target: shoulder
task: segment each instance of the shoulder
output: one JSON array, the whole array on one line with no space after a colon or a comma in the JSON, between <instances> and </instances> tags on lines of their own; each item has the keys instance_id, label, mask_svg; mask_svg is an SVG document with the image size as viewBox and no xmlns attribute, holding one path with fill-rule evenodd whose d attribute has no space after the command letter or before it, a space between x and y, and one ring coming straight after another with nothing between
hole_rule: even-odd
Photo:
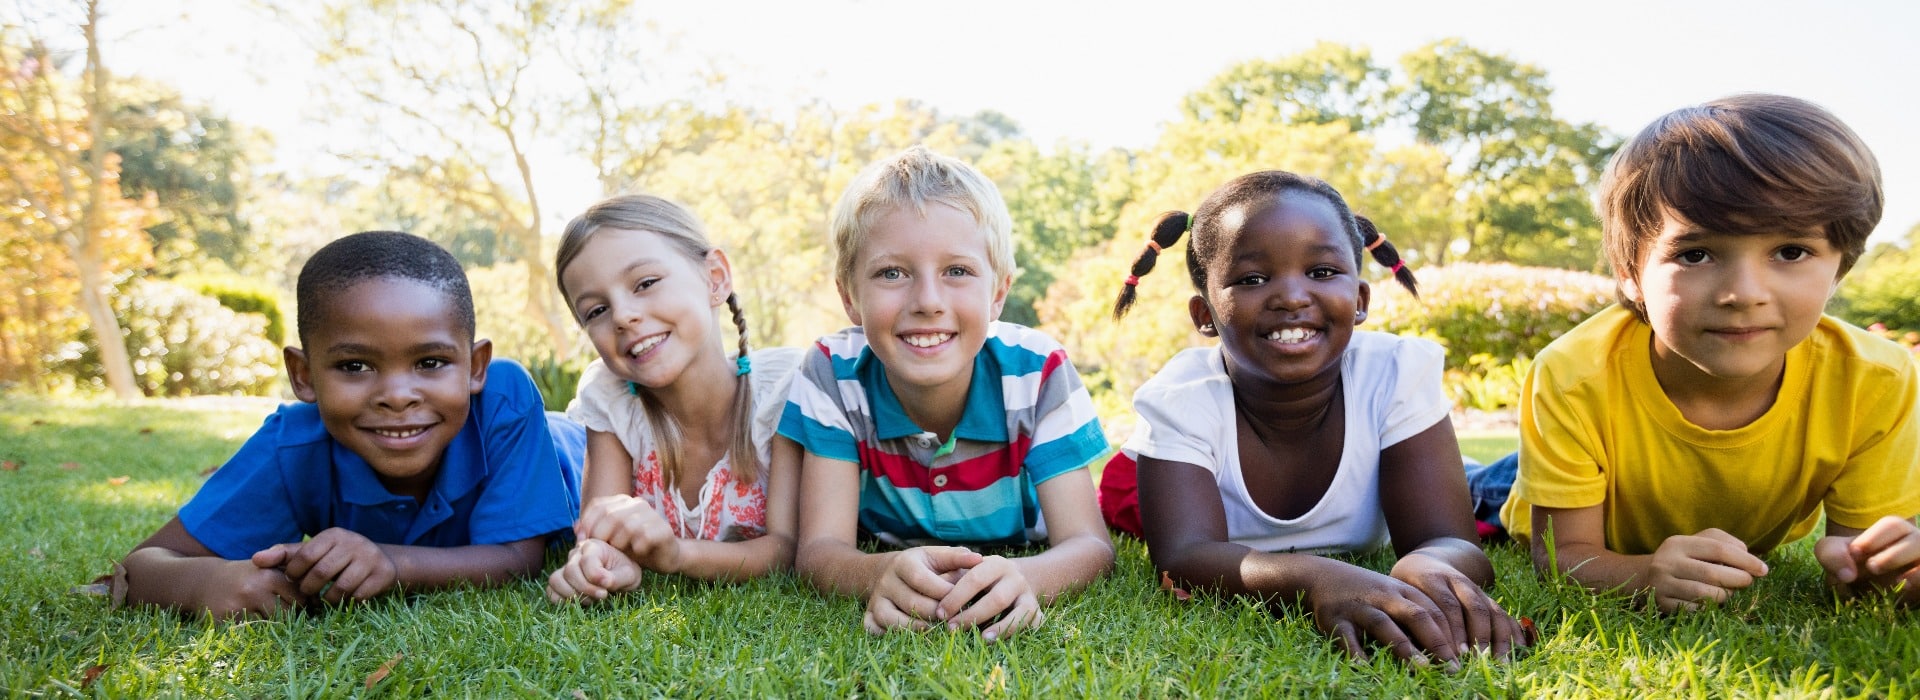
<instances>
[{"instance_id":1,"label":"shoulder","mask_svg":"<svg viewBox=\"0 0 1920 700\"><path fill-rule=\"evenodd\" d=\"M265 419L253 439L265 441L277 447L291 447L321 443L330 443L332 439L322 421L316 404L303 402L285 402Z\"/></svg>"},{"instance_id":2,"label":"shoulder","mask_svg":"<svg viewBox=\"0 0 1920 700\"><path fill-rule=\"evenodd\" d=\"M1913 376L1916 371L1916 361L1912 353L1899 344L1831 316L1823 316L1817 324L1809 339L1820 358L1844 361L1853 366L1855 371L1887 379Z\"/></svg>"},{"instance_id":3,"label":"shoulder","mask_svg":"<svg viewBox=\"0 0 1920 700\"><path fill-rule=\"evenodd\" d=\"M1144 394L1160 395L1185 393L1196 388L1229 381L1218 345L1180 350L1136 390L1136 396Z\"/></svg>"},{"instance_id":4,"label":"shoulder","mask_svg":"<svg viewBox=\"0 0 1920 700\"><path fill-rule=\"evenodd\" d=\"M488 364L486 380L481 392L473 397L472 401L476 411L484 421L510 420L518 416L544 413L544 401L529 372L517 362L506 359L494 359Z\"/></svg>"},{"instance_id":5,"label":"shoulder","mask_svg":"<svg viewBox=\"0 0 1920 700\"><path fill-rule=\"evenodd\" d=\"M1046 377L1059 376L1059 369L1066 369L1068 374L1075 374L1064 348L1054 339L1042 332L1025 326L1004 322L995 322L990 326L988 338L981 351L994 371L1003 376L1023 376L1039 373Z\"/></svg>"},{"instance_id":6,"label":"shoulder","mask_svg":"<svg viewBox=\"0 0 1920 700\"><path fill-rule=\"evenodd\" d=\"M1607 373L1610 363L1622 361L1621 351L1637 348L1644 353L1646 338L1650 338L1651 329L1623 306L1614 303L1551 342L1534 359L1534 371L1553 385L1564 388L1586 383Z\"/></svg>"},{"instance_id":7,"label":"shoulder","mask_svg":"<svg viewBox=\"0 0 1920 700\"><path fill-rule=\"evenodd\" d=\"M1370 365L1411 366L1419 369L1438 368L1444 366L1445 350L1438 343L1424 338L1403 336L1390 333L1357 330L1353 334L1346 353L1359 364Z\"/></svg>"}]
</instances>

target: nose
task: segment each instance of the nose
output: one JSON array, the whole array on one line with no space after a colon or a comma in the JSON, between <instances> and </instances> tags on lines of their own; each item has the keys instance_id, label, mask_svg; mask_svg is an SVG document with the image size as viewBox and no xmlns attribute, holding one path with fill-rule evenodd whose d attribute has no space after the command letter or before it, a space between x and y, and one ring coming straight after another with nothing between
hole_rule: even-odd
<instances>
[{"instance_id":1,"label":"nose","mask_svg":"<svg viewBox=\"0 0 1920 700\"><path fill-rule=\"evenodd\" d=\"M631 299L615 299L609 301L609 313L616 324L621 327L628 328L635 326L644 318L643 311L643 305Z\"/></svg>"},{"instance_id":2,"label":"nose","mask_svg":"<svg viewBox=\"0 0 1920 700\"><path fill-rule=\"evenodd\" d=\"M1718 305L1739 308L1769 304L1772 288L1769 283L1767 261L1759 260L1726 265L1715 294L1715 301Z\"/></svg>"},{"instance_id":3,"label":"nose","mask_svg":"<svg viewBox=\"0 0 1920 700\"><path fill-rule=\"evenodd\" d=\"M1306 280L1283 276L1272 279L1269 283L1270 291L1266 304L1271 308L1289 311L1303 309L1311 303Z\"/></svg>"},{"instance_id":4,"label":"nose","mask_svg":"<svg viewBox=\"0 0 1920 700\"><path fill-rule=\"evenodd\" d=\"M401 371L399 372L382 372L378 381L374 401L379 407L392 410L405 410L420 402L423 397L418 383L412 372Z\"/></svg>"},{"instance_id":5,"label":"nose","mask_svg":"<svg viewBox=\"0 0 1920 700\"><path fill-rule=\"evenodd\" d=\"M944 313L945 309L944 289L941 278L936 275L923 275L916 277L910 289L910 309L913 314L924 316L936 316Z\"/></svg>"}]
</instances>

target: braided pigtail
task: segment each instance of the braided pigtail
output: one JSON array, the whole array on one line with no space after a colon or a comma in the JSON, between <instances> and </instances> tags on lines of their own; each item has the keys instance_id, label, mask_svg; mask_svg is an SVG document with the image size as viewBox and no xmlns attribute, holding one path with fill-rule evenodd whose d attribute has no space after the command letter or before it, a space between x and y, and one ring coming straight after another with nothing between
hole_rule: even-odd
<instances>
[{"instance_id":1,"label":"braided pigtail","mask_svg":"<svg viewBox=\"0 0 1920 700\"><path fill-rule=\"evenodd\" d=\"M1407 267L1396 249L1368 218L1355 214L1354 218L1360 233L1365 249L1377 263L1390 269L1398 282L1417 298L1418 297L1417 282L1412 272Z\"/></svg>"},{"instance_id":2,"label":"braided pigtail","mask_svg":"<svg viewBox=\"0 0 1920 700\"><path fill-rule=\"evenodd\" d=\"M754 405L751 386L749 333L742 305L737 294L730 293L726 300L732 320L738 331L737 388L732 406L734 434L729 447L730 461L735 478L745 483L757 483L761 474L761 466L753 434Z\"/></svg>"},{"instance_id":3,"label":"braided pigtail","mask_svg":"<svg viewBox=\"0 0 1920 700\"><path fill-rule=\"evenodd\" d=\"M1183 234L1192 229L1194 217L1188 213L1177 211L1170 211L1163 214L1156 223L1152 234L1145 248L1132 264L1129 276L1126 280L1114 306L1114 318L1118 320L1124 317L1136 300L1136 288L1140 278L1153 270L1158 256L1164 249L1177 243Z\"/></svg>"}]
</instances>

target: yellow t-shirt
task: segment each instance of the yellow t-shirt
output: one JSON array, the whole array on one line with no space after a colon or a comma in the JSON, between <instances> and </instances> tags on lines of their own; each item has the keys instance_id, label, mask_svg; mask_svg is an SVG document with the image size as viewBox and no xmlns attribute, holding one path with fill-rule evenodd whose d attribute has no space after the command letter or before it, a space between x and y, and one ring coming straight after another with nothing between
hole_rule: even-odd
<instances>
[{"instance_id":1,"label":"yellow t-shirt","mask_svg":"<svg viewBox=\"0 0 1920 700\"><path fill-rule=\"evenodd\" d=\"M1905 348L1831 317L1823 317L1810 335L1788 352L1783 381L1773 406L1753 423L1731 430L1706 430L1687 421L1659 386L1651 365L1651 327L1616 305L1582 323L1543 349L1522 389L1520 472L1501 519L1517 537L1530 533L1532 504L1566 509L1604 504L1606 548L1622 554L1650 554L1668 537L1717 527L1739 538L1758 554L1808 534L1824 506L1831 522L1863 529L1885 515L1910 517L1920 512L1920 423L1913 418L1920 395L1920 371Z\"/></svg>"}]
</instances>

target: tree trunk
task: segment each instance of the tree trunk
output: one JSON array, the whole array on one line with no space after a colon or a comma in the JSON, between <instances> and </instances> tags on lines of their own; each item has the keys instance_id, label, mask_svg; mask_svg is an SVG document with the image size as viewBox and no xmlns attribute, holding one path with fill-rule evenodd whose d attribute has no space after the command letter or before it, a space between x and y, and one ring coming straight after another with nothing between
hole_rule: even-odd
<instances>
[{"instance_id":1,"label":"tree trunk","mask_svg":"<svg viewBox=\"0 0 1920 700\"><path fill-rule=\"evenodd\" d=\"M103 234L102 211L107 197L105 121L108 108L107 73L100 56L98 32L99 9L97 0L87 2L87 22L83 28L86 41L88 84L84 94L89 130L89 193L85 201L80 229L68 245L81 282L81 298L100 349L100 357L110 388L119 399L140 398L141 393L135 381L125 343L125 337L114 316L105 282L104 264L96 253L95 243ZM117 189L111 195L118 198Z\"/></svg>"},{"instance_id":2,"label":"tree trunk","mask_svg":"<svg viewBox=\"0 0 1920 700\"><path fill-rule=\"evenodd\" d=\"M99 357L106 374L108 386L119 399L133 399L143 396L133 374L123 332L113 312L101 265L90 252L83 249L74 249L69 251L80 278L81 304L87 315L99 349Z\"/></svg>"}]
</instances>

